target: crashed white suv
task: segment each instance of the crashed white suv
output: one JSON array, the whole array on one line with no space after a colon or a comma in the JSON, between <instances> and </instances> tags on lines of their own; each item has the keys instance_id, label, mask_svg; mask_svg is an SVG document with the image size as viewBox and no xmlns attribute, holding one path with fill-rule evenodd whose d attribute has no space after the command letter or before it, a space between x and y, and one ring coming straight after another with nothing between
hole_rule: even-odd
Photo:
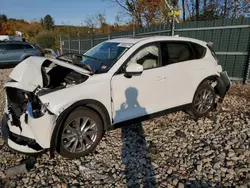
<instances>
[{"instance_id":1,"label":"crashed white suv","mask_svg":"<svg viewBox=\"0 0 250 188\"><path fill-rule=\"evenodd\" d=\"M94 47L82 55L69 54L53 59L42 57L30 57L16 66L9 76L12 79L5 84L6 96L6 105L5 112L2 122L2 133L7 145L14 150L25 153L39 153L49 149L52 156L56 150L62 156L72 158L81 157L93 151L103 136L104 132L123 125L127 125L168 113L181 110L187 112L196 118L204 116L215 107L218 102L222 102L224 97L231 86L230 81L227 74L217 62L216 55L212 48L210 43L190 38L178 37L156 36L144 38L121 38L106 41Z\"/></svg>"}]
</instances>

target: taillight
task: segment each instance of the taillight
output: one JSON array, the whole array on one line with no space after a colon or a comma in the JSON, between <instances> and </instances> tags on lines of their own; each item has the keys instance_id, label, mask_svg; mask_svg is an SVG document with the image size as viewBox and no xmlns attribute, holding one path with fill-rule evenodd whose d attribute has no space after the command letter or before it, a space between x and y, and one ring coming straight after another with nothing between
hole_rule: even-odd
<instances>
[{"instance_id":1,"label":"taillight","mask_svg":"<svg viewBox=\"0 0 250 188\"><path fill-rule=\"evenodd\" d=\"M38 54L43 55L44 55L44 53L40 48L38 51Z\"/></svg>"}]
</instances>

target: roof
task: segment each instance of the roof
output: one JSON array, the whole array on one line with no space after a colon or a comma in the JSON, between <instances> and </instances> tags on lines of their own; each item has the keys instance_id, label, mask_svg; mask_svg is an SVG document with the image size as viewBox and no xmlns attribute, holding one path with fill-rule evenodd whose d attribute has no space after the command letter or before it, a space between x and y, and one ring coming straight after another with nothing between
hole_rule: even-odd
<instances>
[{"instance_id":1,"label":"roof","mask_svg":"<svg viewBox=\"0 0 250 188\"><path fill-rule=\"evenodd\" d=\"M0 43L9 43L22 44L30 44L30 43L22 41L21 41L7 40L5 41L0 41Z\"/></svg>"},{"instance_id":2,"label":"roof","mask_svg":"<svg viewBox=\"0 0 250 188\"><path fill-rule=\"evenodd\" d=\"M142 40L140 39L142 38L132 38L126 37L128 38L118 38L112 39L106 42L112 42L125 43L129 43L134 44Z\"/></svg>"},{"instance_id":3,"label":"roof","mask_svg":"<svg viewBox=\"0 0 250 188\"><path fill-rule=\"evenodd\" d=\"M130 37L124 38L117 38L109 40L109 42L127 43L134 44L138 42L144 41L148 40L149 42L153 40L170 40L187 41L195 42L199 43L204 44L207 42L203 41L193 38L184 37L174 36L148 36L150 37L133 38L128 38Z\"/></svg>"}]
</instances>

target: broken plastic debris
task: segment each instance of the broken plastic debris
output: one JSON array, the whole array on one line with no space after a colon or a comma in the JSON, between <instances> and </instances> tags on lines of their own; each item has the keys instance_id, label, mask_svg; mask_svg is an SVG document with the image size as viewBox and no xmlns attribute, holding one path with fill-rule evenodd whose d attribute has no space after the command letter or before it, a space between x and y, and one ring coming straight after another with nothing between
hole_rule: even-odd
<instances>
[{"instance_id":1,"label":"broken plastic debris","mask_svg":"<svg viewBox=\"0 0 250 188\"><path fill-rule=\"evenodd\" d=\"M8 169L7 169L6 173L6 177L11 177L21 174L27 173L34 167L36 160L35 158L27 158L29 159L25 159L22 164L17 165Z\"/></svg>"},{"instance_id":2,"label":"broken plastic debris","mask_svg":"<svg viewBox=\"0 0 250 188\"><path fill-rule=\"evenodd\" d=\"M19 165L12 167L8 169L7 169L6 173L6 177L10 177L15 176L21 174L28 173L28 171L25 164L20 164L22 165Z\"/></svg>"},{"instance_id":3,"label":"broken plastic debris","mask_svg":"<svg viewBox=\"0 0 250 188\"><path fill-rule=\"evenodd\" d=\"M91 173L95 173L95 170L88 168L84 166L79 166L79 171L89 174Z\"/></svg>"}]
</instances>

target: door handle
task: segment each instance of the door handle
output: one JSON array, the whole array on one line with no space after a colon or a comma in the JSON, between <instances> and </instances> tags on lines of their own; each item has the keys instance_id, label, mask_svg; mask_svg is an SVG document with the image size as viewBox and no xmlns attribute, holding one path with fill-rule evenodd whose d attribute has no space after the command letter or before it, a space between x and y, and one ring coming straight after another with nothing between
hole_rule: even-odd
<instances>
[{"instance_id":1,"label":"door handle","mask_svg":"<svg viewBox=\"0 0 250 188\"><path fill-rule=\"evenodd\" d=\"M167 79L167 77L163 76L158 76L157 78L156 76L156 81L163 81Z\"/></svg>"},{"instance_id":2,"label":"door handle","mask_svg":"<svg viewBox=\"0 0 250 188\"><path fill-rule=\"evenodd\" d=\"M156 76L156 81L160 81L164 78L162 76L158 76L157 78Z\"/></svg>"}]
</instances>

